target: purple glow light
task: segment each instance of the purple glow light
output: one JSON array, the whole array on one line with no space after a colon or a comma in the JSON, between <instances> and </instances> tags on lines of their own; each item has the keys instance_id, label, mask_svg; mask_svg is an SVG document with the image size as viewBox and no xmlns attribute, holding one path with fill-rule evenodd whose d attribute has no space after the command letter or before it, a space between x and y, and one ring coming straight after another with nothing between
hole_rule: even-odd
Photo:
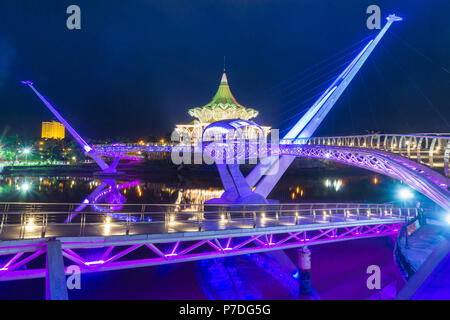
<instances>
[{"instance_id":1,"label":"purple glow light","mask_svg":"<svg viewBox=\"0 0 450 320\"><path fill-rule=\"evenodd\" d=\"M92 265L98 265L103 264L106 262L103 260L99 260L95 261L85 262L85 265L89 266Z\"/></svg>"}]
</instances>

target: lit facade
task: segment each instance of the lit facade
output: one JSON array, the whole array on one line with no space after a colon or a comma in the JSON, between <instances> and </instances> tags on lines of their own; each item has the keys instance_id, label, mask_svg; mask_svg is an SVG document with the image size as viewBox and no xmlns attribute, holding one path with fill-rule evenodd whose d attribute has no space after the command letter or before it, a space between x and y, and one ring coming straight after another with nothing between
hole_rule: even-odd
<instances>
[{"instance_id":1,"label":"lit facade","mask_svg":"<svg viewBox=\"0 0 450 320\"><path fill-rule=\"evenodd\" d=\"M231 119L240 119L249 121L257 116L259 112L256 110L251 108L247 108L238 103L232 94L229 87L226 75L224 72L217 92L211 101L204 106L193 108L188 111L189 115L195 118L190 124L176 125L175 131L176 131L181 135L185 135L191 137L191 143L198 143L202 141L202 135L205 128L209 125L214 122ZM270 133L271 127L265 126L261 126L265 137ZM255 131L255 138L260 132Z\"/></svg>"},{"instance_id":2,"label":"lit facade","mask_svg":"<svg viewBox=\"0 0 450 320\"><path fill-rule=\"evenodd\" d=\"M56 139L60 140L65 138L65 129L64 125L60 123L55 121L50 121L52 122L42 122L42 125L41 138L46 139Z\"/></svg>"}]
</instances>

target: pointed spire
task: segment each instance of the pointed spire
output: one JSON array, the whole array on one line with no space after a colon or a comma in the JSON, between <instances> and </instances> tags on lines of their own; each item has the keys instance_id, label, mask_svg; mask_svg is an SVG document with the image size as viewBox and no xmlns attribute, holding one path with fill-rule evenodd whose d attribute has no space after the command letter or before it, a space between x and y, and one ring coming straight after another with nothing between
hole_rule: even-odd
<instances>
[{"instance_id":1,"label":"pointed spire","mask_svg":"<svg viewBox=\"0 0 450 320\"><path fill-rule=\"evenodd\" d=\"M221 79L221 85L223 83L227 83L227 77L225 72L224 72Z\"/></svg>"},{"instance_id":2,"label":"pointed spire","mask_svg":"<svg viewBox=\"0 0 450 320\"><path fill-rule=\"evenodd\" d=\"M231 93L228 83L226 74L224 69L218 90L211 101L207 104L201 107L194 108L189 110L189 115L197 118L202 123L209 123L225 119L239 118L241 119L248 120L257 116L259 112L251 108L247 108L238 103Z\"/></svg>"}]
</instances>

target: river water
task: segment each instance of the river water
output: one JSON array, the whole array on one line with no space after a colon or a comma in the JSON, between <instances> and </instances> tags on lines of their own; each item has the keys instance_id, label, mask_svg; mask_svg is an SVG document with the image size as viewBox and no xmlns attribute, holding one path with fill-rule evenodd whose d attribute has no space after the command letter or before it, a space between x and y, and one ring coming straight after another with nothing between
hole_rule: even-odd
<instances>
[{"instance_id":1,"label":"river water","mask_svg":"<svg viewBox=\"0 0 450 320\"><path fill-rule=\"evenodd\" d=\"M297 281L272 258L264 253L229 258L172 264L163 266L97 273L82 275L82 290L69 290L70 299L297 299ZM382 273L382 288L390 287L398 277L392 254L392 238L373 238L312 246L312 282L315 293L314 297L320 299L368 299L376 295L377 291L366 289L367 267L373 264L380 266ZM359 169L340 167L322 167L288 171L269 197L283 202L395 202L400 182ZM120 190L127 203L146 203L199 204L210 198L219 197L222 191L217 173L212 169L176 170L172 168L160 168L156 166L144 173L131 173L116 179L115 184L129 186ZM21 202L64 202L81 203L102 181L91 174L45 174L39 172L34 174L26 173L0 176L0 202L12 201ZM0 282L0 299L44 299L45 283L43 279L9 282ZM294 263L298 260L296 248L285 251ZM415 193L416 199L425 202L424 198Z\"/></svg>"}]
</instances>

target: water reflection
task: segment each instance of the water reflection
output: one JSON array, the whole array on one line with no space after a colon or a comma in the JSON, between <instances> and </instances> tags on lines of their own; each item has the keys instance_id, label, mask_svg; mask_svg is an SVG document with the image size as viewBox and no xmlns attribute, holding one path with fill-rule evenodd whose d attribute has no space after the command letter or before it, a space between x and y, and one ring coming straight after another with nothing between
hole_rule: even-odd
<instances>
[{"instance_id":1,"label":"water reflection","mask_svg":"<svg viewBox=\"0 0 450 320\"><path fill-rule=\"evenodd\" d=\"M112 212L122 210L124 204L175 204L177 212L187 212L199 209L206 200L220 197L224 190L214 186L210 176L199 175L192 179L179 179L171 177L151 178L142 175L135 178L124 176L116 179L87 176L59 175L51 176L0 176L0 202L78 203L83 203L79 210L87 210L85 205L92 205L97 212ZM370 173L350 175L345 171L334 170L327 172L316 172L312 174L297 176L286 175L268 197L277 200L283 203L292 202L298 203L307 202L383 202L396 201L395 191L401 182ZM417 194L419 202L426 201L421 196Z\"/></svg>"},{"instance_id":2,"label":"water reflection","mask_svg":"<svg viewBox=\"0 0 450 320\"><path fill-rule=\"evenodd\" d=\"M187 187L166 183L158 183L137 179L130 179L126 177L120 177L120 179L64 176L42 177L22 176L4 177L0 176L0 201L25 202L40 202L55 203L60 202L81 204L74 210L78 212L91 209L96 211L109 213L121 211L127 202L134 204L145 203L154 203L175 204L176 211L185 212L199 210L199 205L203 205L206 200L219 197L223 193L223 189L215 188Z\"/></svg>"}]
</instances>

